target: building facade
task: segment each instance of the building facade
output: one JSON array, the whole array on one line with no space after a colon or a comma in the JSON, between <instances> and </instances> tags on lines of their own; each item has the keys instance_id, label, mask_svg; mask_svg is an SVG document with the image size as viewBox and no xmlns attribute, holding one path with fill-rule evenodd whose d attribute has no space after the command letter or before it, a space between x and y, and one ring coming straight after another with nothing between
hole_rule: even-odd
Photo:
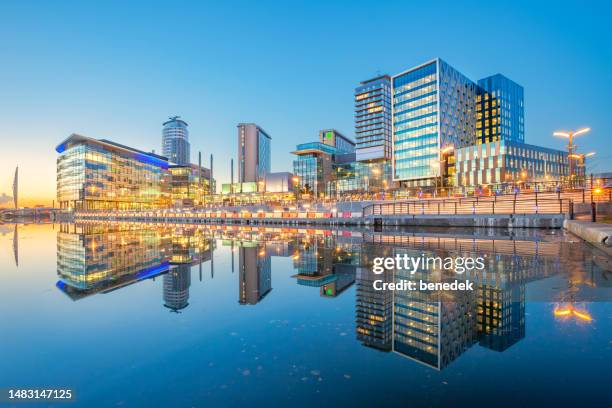
<instances>
[{"instance_id":1,"label":"building facade","mask_svg":"<svg viewBox=\"0 0 612 408\"><path fill-rule=\"evenodd\" d=\"M238 180L240 183L249 182L256 182L263 181L266 174L270 172L271 164L271 138L262 128L255 124L251 123L242 123L238 125Z\"/></svg>"},{"instance_id":2,"label":"building facade","mask_svg":"<svg viewBox=\"0 0 612 408\"><path fill-rule=\"evenodd\" d=\"M145 152L105 140L98 140L79 135L73 134L55 148L60 155L57 160L57 198L61 208L81 210L137 210L155 208L168 205L168 163L165 157Z\"/></svg>"},{"instance_id":3,"label":"building facade","mask_svg":"<svg viewBox=\"0 0 612 408\"><path fill-rule=\"evenodd\" d=\"M504 190L519 184L531 182L556 183L567 178L569 174L569 169L567 152L506 140L499 141L465 147L455 151L455 185L468 190L479 187L487 187ZM577 175L584 177L583 173Z\"/></svg>"},{"instance_id":4,"label":"building facade","mask_svg":"<svg viewBox=\"0 0 612 408\"><path fill-rule=\"evenodd\" d=\"M393 139L393 179L400 182L406 187L434 186L438 177L444 177L444 158L441 154L442 150L449 147L457 148L474 144L476 127L475 104L477 92L477 85L445 62L438 58L392 77Z\"/></svg>"},{"instance_id":5,"label":"building facade","mask_svg":"<svg viewBox=\"0 0 612 408\"><path fill-rule=\"evenodd\" d=\"M355 163L355 143L334 129L324 130L319 132L319 142L306 143L297 145L296 149L292 154L296 155L297 159L293 161L293 173L297 181L299 189L302 193L313 195L315 197L319 197L325 194L329 182L335 179L335 165L340 163L345 164Z\"/></svg>"},{"instance_id":6,"label":"building facade","mask_svg":"<svg viewBox=\"0 0 612 408\"><path fill-rule=\"evenodd\" d=\"M356 156L356 161L368 161L391 160L391 142L392 136L391 127L391 78L387 75L382 75L371 79L361 82L354 92L355 106L355 129L357 149Z\"/></svg>"},{"instance_id":7,"label":"building facade","mask_svg":"<svg viewBox=\"0 0 612 408\"><path fill-rule=\"evenodd\" d=\"M172 205L177 206L190 206L202 204L205 200L205 197L211 195L215 190L214 180L211 177L211 171L209 169L192 164L190 165L170 165L168 169L170 176L170 190Z\"/></svg>"},{"instance_id":8,"label":"building facade","mask_svg":"<svg viewBox=\"0 0 612 408\"><path fill-rule=\"evenodd\" d=\"M350 153L355 153L355 143L335 129L326 129L319 132L319 141L324 144L330 146L334 147L339 154Z\"/></svg>"},{"instance_id":9,"label":"building facade","mask_svg":"<svg viewBox=\"0 0 612 408\"><path fill-rule=\"evenodd\" d=\"M524 143L524 91L522 86L500 74L478 80L478 93L476 101L477 128L476 143L486 143L501 140L505 140Z\"/></svg>"},{"instance_id":10,"label":"building facade","mask_svg":"<svg viewBox=\"0 0 612 408\"><path fill-rule=\"evenodd\" d=\"M210 169L193 165L170 165L165 157L142 151L106 140L99 140L76 134L72 135L55 148L60 155L57 160L57 198L61 208L75 210L143 210L168 207L175 205L182 206L200 205L215 189L215 180L211 178Z\"/></svg>"},{"instance_id":11,"label":"building facade","mask_svg":"<svg viewBox=\"0 0 612 408\"><path fill-rule=\"evenodd\" d=\"M172 163L180 165L188 165L190 162L190 150L188 124L184 121L180 119L180 116L174 116L169 118L169 120L163 123L162 138L162 153Z\"/></svg>"}]
</instances>

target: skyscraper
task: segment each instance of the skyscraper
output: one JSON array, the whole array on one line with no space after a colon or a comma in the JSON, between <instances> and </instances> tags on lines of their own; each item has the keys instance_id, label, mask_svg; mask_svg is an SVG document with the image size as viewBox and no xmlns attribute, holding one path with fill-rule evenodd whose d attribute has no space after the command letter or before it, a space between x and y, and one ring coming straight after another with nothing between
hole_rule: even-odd
<instances>
[{"instance_id":1,"label":"skyscraper","mask_svg":"<svg viewBox=\"0 0 612 408\"><path fill-rule=\"evenodd\" d=\"M391 79L389 75L383 75L361 82L355 90L355 129L357 145L356 156L357 161L389 160L391 155Z\"/></svg>"},{"instance_id":2,"label":"skyscraper","mask_svg":"<svg viewBox=\"0 0 612 408\"><path fill-rule=\"evenodd\" d=\"M170 162L180 165L186 165L190 164L190 150L188 124L184 121L180 119L180 116L174 116L169 118L169 120L163 123L162 140L162 148L163 156L167 157Z\"/></svg>"},{"instance_id":3,"label":"skyscraper","mask_svg":"<svg viewBox=\"0 0 612 408\"><path fill-rule=\"evenodd\" d=\"M524 143L524 94L523 87L501 74L497 74L478 80L478 92L476 108L477 120L477 143L486 143L504 140Z\"/></svg>"},{"instance_id":4,"label":"skyscraper","mask_svg":"<svg viewBox=\"0 0 612 408\"><path fill-rule=\"evenodd\" d=\"M238 125L238 181L239 183L264 181L266 174L270 172L271 155L270 151L271 143L271 137L260 127L253 123L242 123Z\"/></svg>"},{"instance_id":5,"label":"skyscraper","mask_svg":"<svg viewBox=\"0 0 612 408\"><path fill-rule=\"evenodd\" d=\"M407 187L433 186L438 177L444 176L446 165L441 151L447 147L459 148L475 143L476 125L475 104L477 92L477 85L445 62L438 58L392 77L393 113L393 179L399 181Z\"/></svg>"}]
</instances>

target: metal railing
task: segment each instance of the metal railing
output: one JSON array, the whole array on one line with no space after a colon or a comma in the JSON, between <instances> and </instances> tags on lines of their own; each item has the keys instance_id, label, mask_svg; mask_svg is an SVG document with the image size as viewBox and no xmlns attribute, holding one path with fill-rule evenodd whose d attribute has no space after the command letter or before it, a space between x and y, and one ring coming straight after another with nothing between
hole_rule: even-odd
<instances>
[{"instance_id":1,"label":"metal railing","mask_svg":"<svg viewBox=\"0 0 612 408\"><path fill-rule=\"evenodd\" d=\"M565 198L545 197L538 196L530 197L525 197L518 195L513 196L489 197L479 197L472 199L460 199L405 201L399 201L388 203L375 203L364 208L363 216L394 215L457 215L534 214L565 214L570 212L571 201Z\"/></svg>"}]
</instances>

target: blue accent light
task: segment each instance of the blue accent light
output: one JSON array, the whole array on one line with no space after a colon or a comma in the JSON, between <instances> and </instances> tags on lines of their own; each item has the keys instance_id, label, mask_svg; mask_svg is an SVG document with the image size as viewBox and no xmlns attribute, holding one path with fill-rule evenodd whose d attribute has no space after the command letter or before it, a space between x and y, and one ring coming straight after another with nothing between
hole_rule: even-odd
<instances>
[{"instance_id":1,"label":"blue accent light","mask_svg":"<svg viewBox=\"0 0 612 408\"><path fill-rule=\"evenodd\" d=\"M134 153L134 158L139 161L147 164L151 164L160 167L164 169L168 169L168 164L166 161L144 154L138 153Z\"/></svg>"},{"instance_id":2,"label":"blue accent light","mask_svg":"<svg viewBox=\"0 0 612 408\"><path fill-rule=\"evenodd\" d=\"M65 292L67 287L67 284L64 282L60 280L56 282L56 287Z\"/></svg>"},{"instance_id":3,"label":"blue accent light","mask_svg":"<svg viewBox=\"0 0 612 408\"><path fill-rule=\"evenodd\" d=\"M136 274L137 280L142 280L147 279L160 274L168 270L169 268L169 261L164 261L159 265L143 269Z\"/></svg>"}]
</instances>

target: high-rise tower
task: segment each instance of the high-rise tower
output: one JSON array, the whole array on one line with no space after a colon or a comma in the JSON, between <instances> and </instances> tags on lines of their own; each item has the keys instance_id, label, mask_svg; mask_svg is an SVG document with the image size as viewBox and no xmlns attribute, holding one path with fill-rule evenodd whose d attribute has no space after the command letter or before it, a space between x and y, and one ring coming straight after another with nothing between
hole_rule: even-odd
<instances>
[{"instance_id":1,"label":"high-rise tower","mask_svg":"<svg viewBox=\"0 0 612 408\"><path fill-rule=\"evenodd\" d=\"M169 159L169 161L179 165L186 165L190 164L190 150L188 124L179 117L181 116L174 116L169 118L169 120L163 123L162 140L162 154Z\"/></svg>"},{"instance_id":2,"label":"high-rise tower","mask_svg":"<svg viewBox=\"0 0 612 408\"><path fill-rule=\"evenodd\" d=\"M271 138L262 128L255 124L251 123L242 123L238 125L238 182L242 183L247 182L256 182L263 181L266 174L270 172L270 165L271 161L270 152Z\"/></svg>"}]
</instances>

